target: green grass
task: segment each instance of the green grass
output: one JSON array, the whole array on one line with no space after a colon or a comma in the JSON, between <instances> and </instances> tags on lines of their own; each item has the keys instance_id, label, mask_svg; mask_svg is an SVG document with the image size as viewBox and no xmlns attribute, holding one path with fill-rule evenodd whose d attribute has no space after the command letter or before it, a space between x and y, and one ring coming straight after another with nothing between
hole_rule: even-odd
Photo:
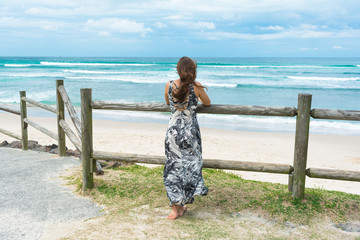
<instances>
[{"instance_id":1,"label":"green grass","mask_svg":"<svg viewBox=\"0 0 360 240\"><path fill-rule=\"evenodd\" d=\"M195 202L191 207L192 211L207 212L211 213L220 211L220 214L227 216L246 210L261 214L268 217L277 222L285 222L289 221L296 224L309 224L314 221L321 221L321 219L330 219L335 222L340 222L352 220L360 221L360 196L341 192L318 189L306 189L304 200L293 199L287 189L287 185L245 180L234 174L230 174L223 171L211 169L203 169L204 184L210 188L207 196L196 197ZM149 205L153 209L166 206L168 202L163 183L162 172L164 167L149 168L137 165L125 165L113 170L106 170L105 176L95 176L95 188L84 193L93 198L97 202L119 213L145 205ZM71 184L76 184L78 193L82 190L81 172L77 173L69 178ZM189 221L193 220L190 215ZM220 238L225 237L220 234Z\"/></svg>"}]
</instances>

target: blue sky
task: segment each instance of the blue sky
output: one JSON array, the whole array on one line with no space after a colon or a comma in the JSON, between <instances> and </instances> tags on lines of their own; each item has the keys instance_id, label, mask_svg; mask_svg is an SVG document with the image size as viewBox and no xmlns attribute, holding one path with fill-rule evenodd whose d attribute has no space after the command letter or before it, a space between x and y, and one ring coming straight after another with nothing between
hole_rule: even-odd
<instances>
[{"instance_id":1,"label":"blue sky","mask_svg":"<svg viewBox=\"0 0 360 240\"><path fill-rule=\"evenodd\" d=\"M360 0L355 0L288 0L236 0L166 1L143 1L79 0L75 1L65 0L0 0L0 56L165 56L180 56L185 55L201 57L360 57Z\"/></svg>"}]
</instances>

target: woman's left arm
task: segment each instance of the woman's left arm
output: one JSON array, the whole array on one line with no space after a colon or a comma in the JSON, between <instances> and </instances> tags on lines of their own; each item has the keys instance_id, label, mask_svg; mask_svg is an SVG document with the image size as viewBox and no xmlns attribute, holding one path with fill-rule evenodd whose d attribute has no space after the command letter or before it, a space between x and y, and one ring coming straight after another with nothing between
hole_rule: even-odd
<instances>
[{"instance_id":1,"label":"woman's left arm","mask_svg":"<svg viewBox=\"0 0 360 240\"><path fill-rule=\"evenodd\" d=\"M165 90L164 95L166 104L170 105L168 104L170 104L168 96L169 82L171 81L168 81L165 87Z\"/></svg>"},{"instance_id":2,"label":"woman's left arm","mask_svg":"<svg viewBox=\"0 0 360 240\"><path fill-rule=\"evenodd\" d=\"M195 93L199 96L197 96L201 103L205 106L209 106L211 105L211 101L209 97L202 86L201 83L196 81L195 84L196 82L195 89Z\"/></svg>"}]
</instances>

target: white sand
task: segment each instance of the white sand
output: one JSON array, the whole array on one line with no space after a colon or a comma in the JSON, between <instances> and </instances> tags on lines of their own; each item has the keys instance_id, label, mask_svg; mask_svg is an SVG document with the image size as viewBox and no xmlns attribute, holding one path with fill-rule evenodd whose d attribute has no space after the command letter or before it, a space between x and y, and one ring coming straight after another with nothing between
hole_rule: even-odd
<instances>
[{"instance_id":1,"label":"white sand","mask_svg":"<svg viewBox=\"0 0 360 240\"><path fill-rule=\"evenodd\" d=\"M294 133L246 132L205 128L201 128L203 147L203 157L228 160L250 161L259 162L293 164L294 146ZM94 150L155 155L164 155L164 138L167 125L161 124L154 124L122 122L103 120L94 120ZM310 134L307 167L326 168L344 170L360 171L360 136L328 135ZM360 182L356 182L306 178L306 187L314 187L360 194ZM259 173L251 172L235 171L245 179L249 179L287 184L289 176L281 174ZM20 117L15 115L6 113L0 113L0 127L20 134ZM37 141L41 144L56 144L56 141L29 126L29 139ZM52 131L57 132L55 115L54 118L48 118L30 117L30 119ZM10 137L0 133L0 143L4 140L11 141L15 140ZM71 149L75 148L68 139L67 146Z\"/></svg>"}]
</instances>

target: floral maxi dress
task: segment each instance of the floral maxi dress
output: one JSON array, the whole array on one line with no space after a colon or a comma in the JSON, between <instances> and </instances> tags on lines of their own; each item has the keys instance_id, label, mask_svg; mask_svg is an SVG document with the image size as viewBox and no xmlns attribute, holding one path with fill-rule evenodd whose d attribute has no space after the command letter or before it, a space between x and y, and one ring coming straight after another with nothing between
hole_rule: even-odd
<instances>
[{"instance_id":1,"label":"floral maxi dress","mask_svg":"<svg viewBox=\"0 0 360 240\"><path fill-rule=\"evenodd\" d=\"M170 202L170 206L174 205L182 205L193 203L194 199L194 195L206 195L209 189L204 186L204 181L202 175L202 151L200 129L197 121L196 112L198 100L195 94L192 84L190 86L190 91L186 100L181 103L177 102L172 95L173 87L178 88L171 80L169 87L168 95L171 111L171 115L165 139L165 154L166 156L164 172L163 174L165 187Z\"/></svg>"}]
</instances>

